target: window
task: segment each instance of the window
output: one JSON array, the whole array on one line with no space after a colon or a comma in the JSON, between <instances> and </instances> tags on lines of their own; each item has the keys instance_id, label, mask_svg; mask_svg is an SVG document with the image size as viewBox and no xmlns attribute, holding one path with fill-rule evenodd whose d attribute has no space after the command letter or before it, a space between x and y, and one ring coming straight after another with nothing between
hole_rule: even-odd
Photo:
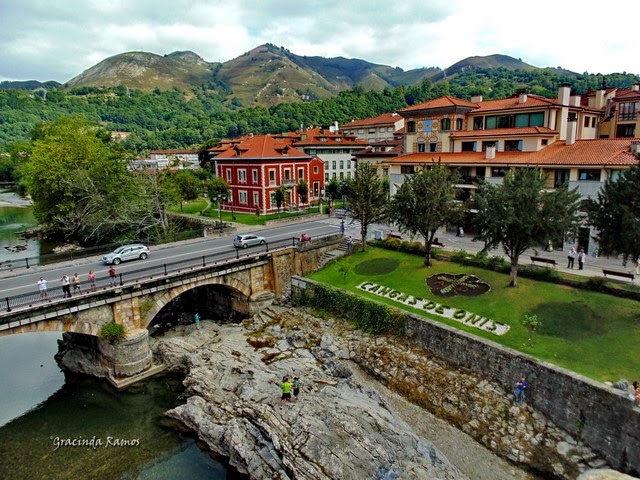
<instances>
[{"instance_id":1,"label":"window","mask_svg":"<svg viewBox=\"0 0 640 480\"><path fill-rule=\"evenodd\" d=\"M483 123L484 118L482 117L474 117L473 122L473 129L476 130L483 130L484 128L484 121Z\"/></svg>"},{"instance_id":2,"label":"window","mask_svg":"<svg viewBox=\"0 0 640 480\"><path fill-rule=\"evenodd\" d=\"M246 173L246 169L238 169L238 183L246 183L247 181Z\"/></svg>"},{"instance_id":3,"label":"window","mask_svg":"<svg viewBox=\"0 0 640 480\"><path fill-rule=\"evenodd\" d=\"M514 115L501 115L487 116L485 119L485 129L504 128L524 127L543 126L544 124L544 112L534 112L532 113L526 113ZM474 117L474 129L478 129L475 124L476 119Z\"/></svg>"},{"instance_id":4,"label":"window","mask_svg":"<svg viewBox=\"0 0 640 480\"><path fill-rule=\"evenodd\" d=\"M320 140L322 142L327 142L327 137L321 137Z\"/></svg>"},{"instance_id":5,"label":"window","mask_svg":"<svg viewBox=\"0 0 640 480\"><path fill-rule=\"evenodd\" d=\"M317 154L317 150L315 149L309 149L308 152L309 155L315 155Z\"/></svg>"},{"instance_id":6,"label":"window","mask_svg":"<svg viewBox=\"0 0 640 480\"><path fill-rule=\"evenodd\" d=\"M329 180L329 173L327 172L325 172L325 182L326 184Z\"/></svg>"},{"instance_id":7,"label":"window","mask_svg":"<svg viewBox=\"0 0 640 480\"><path fill-rule=\"evenodd\" d=\"M352 168L351 167L352 162L353 161L349 160L345 163L347 163L347 168L348 170Z\"/></svg>"},{"instance_id":8,"label":"window","mask_svg":"<svg viewBox=\"0 0 640 480\"><path fill-rule=\"evenodd\" d=\"M258 169L253 169L252 172L252 180L253 184L258 184Z\"/></svg>"},{"instance_id":9,"label":"window","mask_svg":"<svg viewBox=\"0 0 640 480\"><path fill-rule=\"evenodd\" d=\"M401 165L401 174L414 174L415 170L413 165Z\"/></svg>"},{"instance_id":10,"label":"window","mask_svg":"<svg viewBox=\"0 0 640 480\"><path fill-rule=\"evenodd\" d=\"M478 166L480 167L476 167L476 176L479 178L484 179L486 174L486 167L482 166Z\"/></svg>"},{"instance_id":11,"label":"window","mask_svg":"<svg viewBox=\"0 0 640 480\"><path fill-rule=\"evenodd\" d=\"M616 131L616 137L621 138L625 137L630 138L636 137L635 136L635 125L633 124L622 124L617 126Z\"/></svg>"},{"instance_id":12,"label":"window","mask_svg":"<svg viewBox=\"0 0 640 480\"><path fill-rule=\"evenodd\" d=\"M601 171L599 170L592 170L582 169L578 171L578 180L583 181L600 181Z\"/></svg>"},{"instance_id":13,"label":"window","mask_svg":"<svg viewBox=\"0 0 640 480\"><path fill-rule=\"evenodd\" d=\"M505 140L504 143L504 151L522 151L523 140Z\"/></svg>"},{"instance_id":14,"label":"window","mask_svg":"<svg viewBox=\"0 0 640 480\"><path fill-rule=\"evenodd\" d=\"M276 184L276 173L274 169L270 169L269 172L269 185L271 186L275 186Z\"/></svg>"},{"instance_id":15,"label":"window","mask_svg":"<svg viewBox=\"0 0 640 480\"><path fill-rule=\"evenodd\" d=\"M334 171L337 167L337 163L334 159L332 162L332 168Z\"/></svg>"},{"instance_id":16,"label":"window","mask_svg":"<svg viewBox=\"0 0 640 480\"><path fill-rule=\"evenodd\" d=\"M417 152L423 153L421 152L426 152L426 144L423 142L419 142L417 145Z\"/></svg>"},{"instance_id":17,"label":"window","mask_svg":"<svg viewBox=\"0 0 640 480\"><path fill-rule=\"evenodd\" d=\"M429 144L429 151L432 152L437 152L437 143L434 142Z\"/></svg>"},{"instance_id":18,"label":"window","mask_svg":"<svg viewBox=\"0 0 640 480\"><path fill-rule=\"evenodd\" d=\"M508 171L509 169L506 167L492 167L492 176L495 177L504 177Z\"/></svg>"},{"instance_id":19,"label":"window","mask_svg":"<svg viewBox=\"0 0 640 480\"><path fill-rule=\"evenodd\" d=\"M248 203L248 196L247 191L241 190L239 192L238 190L238 195L239 203L243 205L247 205Z\"/></svg>"},{"instance_id":20,"label":"window","mask_svg":"<svg viewBox=\"0 0 640 480\"><path fill-rule=\"evenodd\" d=\"M253 195L253 205L255 206L259 206L259 194L258 192L254 192Z\"/></svg>"},{"instance_id":21,"label":"window","mask_svg":"<svg viewBox=\"0 0 640 480\"><path fill-rule=\"evenodd\" d=\"M475 152L476 150L476 142L474 141L463 141L461 147L461 151L464 152Z\"/></svg>"},{"instance_id":22,"label":"window","mask_svg":"<svg viewBox=\"0 0 640 480\"><path fill-rule=\"evenodd\" d=\"M407 122L407 132L410 133L415 133L416 131L416 125L415 121L411 121Z\"/></svg>"},{"instance_id":23,"label":"window","mask_svg":"<svg viewBox=\"0 0 640 480\"><path fill-rule=\"evenodd\" d=\"M347 172L347 179L351 179L351 172Z\"/></svg>"},{"instance_id":24,"label":"window","mask_svg":"<svg viewBox=\"0 0 640 480\"><path fill-rule=\"evenodd\" d=\"M369 128L368 133L371 134L375 134L375 128Z\"/></svg>"},{"instance_id":25,"label":"window","mask_svg":"<svg viewBox=\"0 0 640 480\"><path fill-rule=\"evenodd\" d=\"M313 172L315 173L313 174L317 174L319 172L319 168L318 166L314 166Z\"/></svg>"},{"instance_id":26,"label":"window","mask_svg":"<svg viewBox=\"0 0 640 480\"><path fill-rule=\"evenodd\" d=\"M639 102L626 102L624 103L620 103L618 113L618 120L621 121L632 120L636 120L639 104Z\"/></svg>"},{"instance_id":27,"label":"window","mask_svg":"<svg viewBox=\"0 0 640 480\"><path fill-rule=\"evenodd\" d=\"M319 183L320 182L316 181L313 184L313 195L316 196L318 195L320 190Z\"/></svg>"},{"instance_id":28,"label":"window","mask_svg":"<svg viewBox=\"0 0 640 480\"><path fill-rule=\"evenodd\" d=\"M541 141L541 145L543 146L547 146L548 144L548 139L542 139Z\"/></svg>"},{"instance_id":29,"label":"window","mask_svg":"<svg viewBox=\"0 0 640 480\"><path fill-rule=\"evenodd\" d=\"M596 117L592 117L591 120L591 127L594 128L596 127Z\"/></svg>"},{"instance_id":30,"label":"window","mask_svg":"<svg viewBox=\"0 0 640 480\"><path fill-rule=\"evenodd\" d=\"M227 168L226 171L226 177L227 183L231 183L232 179L232 173L231 169Z\"/></svg>"},{"instance_id":31,"label":"window","mask_svg":"<svg viewBox=\"0 0 640 480\"><path fill-rule=\"evenodd\" d=\"M382 172L383 176L388 176L389 174L389 168L383 168Z\"/></svg>"},{"instance_id":32,"label":"window","mask_svg":"<svg viewBox=\"0 0 640 480\"><path fill-rule=\"evenodd\" d=\"M329 163L329 161L325 161L324 164L325 162L325 171L328 171L330 166Z\"/></svg>"},{"instance_id":33,"label":"window","mask_svg":"<svg viewBox=\"0 0 640 480\"><path fill-rule=\"evenodd\" d=\"M286 168L288 169L284 169L284 179L287 180L291 180L291 173L290 169Z\"/></svg>"},{"instance_id":34,"label":"window","mask_svg":"<svg viewBox=\"0 0 640 480\"><path fill-rule=\"evenodd\" d=\"M339 165L340 163L340 167L338 168L343 169L344 169L344 160L340 160Z\"/></svg>"},{"instance_id":35,"label":"window","mask_svg":"<svg viewBox=\"0 0 640 480\"><path fill-rule=\"evenodd\" d=\"M337 142L341 142L342 141L342 137L335 137L335 141Z\"/></svg>"},{"instance_id":36,"label":"window","mask_svg":"<svg viewBox=\"0 0 640 480\"><path fill-rule=\"evenodd\" d=\"M387 127L387 131L389 132L393 132L394 131L394 127L390 126L391 127Z\"/></svg>"},{"instance_id":37,"label":"window","mask_svg":"<svg viewBox=\"0 0 640 480\"><path fill-rule=\"evenodd\" d=\"M332 174L332 178L335 179L337 178L337 175L334 171Z\"/></svg>"},{"instance_id":38,"label":"window","mask_svg":"<svg viewBox=\"0 0 640 480\"><path fill-rule=\"evenodd\" d=\"M299 168L298 171L298 179L304 179L304 170L303 168Z\"/></svg>"},{"instance_id":39,"label":"window","mask_svg":"<svg viewBox=\"0 0 640 480\"><path fill-rule=\"evenodd\" d=\"M584 122L583 126L586 128L588 128L590 123L590 117L586 116L585 115Z\"/></svg>"},{"instance_id":40,"label":"window","mask_svg":"<svg viewBox=\"0 0 640 480\"><path fill-rule=\"evenodd\" d=\"M451 128L451 120L448 118L443 118L441 122L441 130L450 130Z\"/></svg>"},{"instance_id":41,"label":"window","mask_svg":"<svg viewBox=\"0 0 640 480\"><path fill-rule=\"evenodd\" d=\"M458 118L457 120L456 118L456 130L462 130L463 126L463 120L462 118Z\"/></svg>"}]
</instances>

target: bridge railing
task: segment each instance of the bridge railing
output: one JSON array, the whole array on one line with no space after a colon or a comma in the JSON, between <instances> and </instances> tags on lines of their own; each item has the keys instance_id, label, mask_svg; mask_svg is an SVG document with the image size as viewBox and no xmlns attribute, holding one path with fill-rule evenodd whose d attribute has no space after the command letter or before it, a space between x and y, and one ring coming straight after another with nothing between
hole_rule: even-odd
<instances>
[{"instance_id":1,"label":"bridge railing","mask_svg":"<svg viewBox=\"0 0 640 480\"><path fill-rule=\"evenodd\" d=\"M48 289L45 296L39 292L31 293L8 297L4 297L0 306L0 312L10 312L16 310L22 310L48 303L61 302L94 292L101 291L120 286L130 285L167 276L189 270L190 271L205 268L221 262L251 257L263 253L299 245L301 241L297 238L290 238L281 240L269 242L264 245L243 249L238 249L234 252L221 252L214 254L189 258L184 260L147 267L117 274L115 280L108 277L97 278L93 285L87 281L82 281L79 291L71 286L71 297L66 298L62 286ZM333 234L313 238L314 241L332 237ZM10 318L0 319L0 324L10 323Z\"/></svg>"}]
</instances>

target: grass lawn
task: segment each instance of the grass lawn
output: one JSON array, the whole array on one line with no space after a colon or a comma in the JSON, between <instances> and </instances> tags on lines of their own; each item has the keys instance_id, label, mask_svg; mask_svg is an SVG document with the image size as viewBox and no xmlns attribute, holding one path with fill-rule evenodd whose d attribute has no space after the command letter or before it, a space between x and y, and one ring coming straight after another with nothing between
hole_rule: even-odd
<instances>
[{"instance_id":1,"label":"grass lawn","mask_svg":"<svg viewBox=\"0 0 640 480\"><path fill-rule=\"evenodd\" d=\"M180 204L172 205L168 210L173 213L196 214L204 210L208 207L209 203L206 198L201 197L193 201L188 201L182 202L182 209Z\"/></svg>"},{"instance_id":2,"label":"grass lawn","mask_svg":"<svg viewBox=\"0 0 640 480\"><path fill-rule=\"evenodd\" d=\"M308 276L315 280L344 289L375 300L425 316L520 351L599 381L636 380L640 375L637 347L640 336L640 306L638 302L589 291L523 278L518 279L519 287L508 288L508 275L445 261L434 261L434 266L428 269L423 265L421 257L368 246L366 252L360 252L342 259ZM511 327L505 335L500 336L416 309L356 288L360 284L366 281L383 285L404 293L487 317ZM476 297L455 296L446 298L438 297L430 292L425 282L429 276L440 273L473 274L491 286L491 291ZM529 344L527 331L521 322L525 314L537 315L542 324L533 337L533 342Z\"/></svg>"},{"instance_id":3,"label":"grass lawn","mask_svg":"<svg viewBox=\"0 0 640 480\"><path fill-rule=\"evenodd\" d=\"M266 221L282 219L286 218L303 216L311 214L318 213L318 207L312 207L308 211L306 208L295 212L287 212L283 211L279 213L258 216L253 213L242 213L234 212L235 220L232 217L232 213L224 210L220 212L222 221L227 222L235 222L247 225L265 225ZM210 218L219 219L217 205L214 204L204 212L204 215Z\"/></svg>"}]
</instances>

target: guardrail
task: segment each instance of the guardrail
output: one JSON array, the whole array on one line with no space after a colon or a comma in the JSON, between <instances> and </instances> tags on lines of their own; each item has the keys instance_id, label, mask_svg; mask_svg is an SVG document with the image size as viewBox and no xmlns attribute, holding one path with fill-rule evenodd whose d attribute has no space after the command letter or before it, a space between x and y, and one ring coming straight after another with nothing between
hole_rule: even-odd
<instances>
[{"instance_id":1,"label":"guardrail","mask_svg":"<svg viewBox=\"0 0 640 480\"><path fill-rule=\"evenodd\" d=\"M95 289L89 281L83 281L80 286L81 290L74 292L72 286L71 297L66 297L61 286L47 290L46 296L40 292L18 295L1 299L0 312L9 312L31 308L34 306L64 301L95 292L102 291L112 288L138 283L142 280L150 280L189 270L199 269L214 265L223 260L233 259L232 252L221 252L215 254L200 256L192 258L117 274L115 281L107 276L99 278L94 282ZM272 242L245 249L235 249L235 259L246 258L260 254L300 245L300 241L297 237ZM0 325L11 322L10 318L0 319ZM313 238L318 240L333 236L333 234Z\"/></svg>"}]
</instances>

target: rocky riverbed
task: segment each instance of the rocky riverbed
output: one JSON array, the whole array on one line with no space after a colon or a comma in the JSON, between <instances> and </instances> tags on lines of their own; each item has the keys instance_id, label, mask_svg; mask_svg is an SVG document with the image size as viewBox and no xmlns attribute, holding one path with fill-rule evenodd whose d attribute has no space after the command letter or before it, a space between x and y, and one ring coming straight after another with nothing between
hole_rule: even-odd
<instances>
[{"instance_id":1,"label":"rocky riverbed","mask_svg":"<svg viewBox=\"0 0 640 480\"><path fill-rule=\"evenodd\" d=\"M154 354L172 370L185 372L188 402L166 413L197 433L212 451L229 458L230 465L256 479L502 479L529 480L538 478L531 470L547 478L573 478L592 473L590 469L607 467L596 454L558 429L530 407L513 405L509 394L498 387L450 367L398 338L368 335L339 320L317 318L303 310L273 306L241 324L218 324L203 320L200 329L181 327L153 342ZM299 400L281 405L280 386L283 375L303 380ZM620 478L618 473L599 470L594 478Z\"/></svg>"}]
</instances>

